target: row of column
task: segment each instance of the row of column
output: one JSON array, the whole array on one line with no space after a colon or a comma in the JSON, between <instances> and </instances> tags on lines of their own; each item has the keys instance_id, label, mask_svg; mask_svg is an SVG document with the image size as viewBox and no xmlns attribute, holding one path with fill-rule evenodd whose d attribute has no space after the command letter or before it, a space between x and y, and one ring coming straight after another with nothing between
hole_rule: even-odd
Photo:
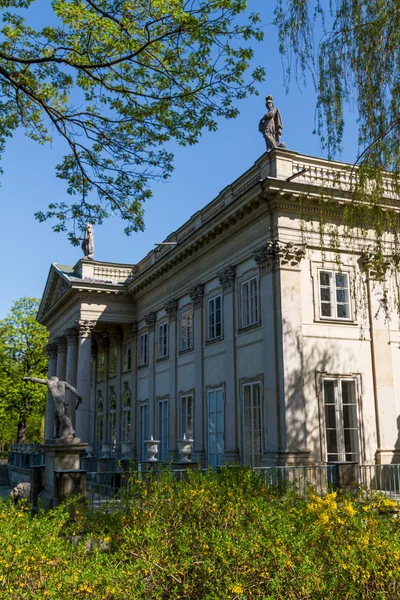
<instances>
[{"instance_id":1,"label":"row of column","mask_svg":"<svg viewBox=\"0 0 400 600\"><path fill-rule=\"evenodd\" d=\"M66 397L69 402L72 422L76 431L75 436L85 443L89 441L90 433L90 416L91 376L90 372L91 366L91 333L96 323L92 321L79 321L75 326L69 329L55 341L47 346L47 351L49 356L48 377L57 376L60 380L65 381L74 387L83 399L76 414L75 409L77 398L68 390ZM53 440L55 435L54 405L51 397L48 393L46 404L45 425L45 440Z\"/></svg>"}]
</instances>

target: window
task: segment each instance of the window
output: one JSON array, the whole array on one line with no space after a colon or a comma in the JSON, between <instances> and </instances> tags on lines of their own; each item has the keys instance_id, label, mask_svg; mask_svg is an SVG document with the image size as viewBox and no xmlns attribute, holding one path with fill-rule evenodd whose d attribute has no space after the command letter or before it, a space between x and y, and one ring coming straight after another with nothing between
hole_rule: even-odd
<instances>
[{"instance_id":1,"label":"window","mask_svg":"<svg viewBox=\"0 0 400 600\"><path fill-rule=\"evenodd\" d=\"M241 301L242 319L241 326L244 328L258 323L258 282L256 277L247 280L241 284Z\"/></svg>"},{"instance_id":2,"label":"window","mask_svg":"<svg viewBox=\"0 0 400 600\"><path fill-rule=\"evenodd\" d=\"M181 315L181 351L191 349L193 344L193 315L192 310L185 312Z\"/></svg>"},{"instance_id":3,"label":"window","mask_svg":"<svg viewBox=\"0 0 400 600\"><path fill-rule=\"evenodd\" d=\"M243 434L244 438L243 442L244 458L244 464L249 466L256 467L260 466L262 457L262 429L261 406L261 387L260 382L254 382L243 385L243 394L244 412L243 419L244 423Z\"/></svg>"},{"instance_id":4,"label":"window","mask_svg":"<svg viewBox=\"0 0 400 600\"><path fill-rule=\"evenodd\" d=\"M99 390L96 411L96 432L95 436L97 453L100 451L100 445L103 441L104 427L104 404L102 396Z\"/></svg>"},{"instance_id":5,"label":"window","mask_svg":"<svg viewBox=\"0 0 400 600\"><path fill-rule=\"evenodd\" d=\"M194 434L193 425L193 395L191 394L181 396L180 407L180 425L179 430L180 440L185 435L187 439L192 439Z\"/></svg>"},{"instance_id":6,"label":"window","mask_svg":"<svg viewBox=\"0 0 400 600\"><path fill-rule=\"evenodd\" d=\"M111 389L110 407L109 411L108 434L108 439L112 444L112 448L114 452L116 445L116 432L117 410L117 398L115 394Z\"/></svg>"},{"instance_id":7,"label":"window","mask_svg":"<svg viewBox=\"0 0 400 600\"><path fill-rule=\"evenodd\" d=\"M214 297L208 301L208 339L211 340L218 338L222 336L222 299L221 295Z\"/></svg>"},{"instance_id":8,"label":"window","mask_svg":"<svg viewBox=\"0 0 400 600\"><path fill-rule=\"evenodd\" d=\"M356 380L345 378L323 379L323 390L326 438L327 462L348 461L353 461L358 462L360 458L360 451L357 407Z\"/></svg>"},{"instance_id":9,"label":"window","mask_svg":"<svg viewBox=\"0 0 400 600\"><path fill-rule=\"evenodd\" d=\"M118 350L116 347L110 349L109 356L109 374L108 372L109 377L112 377L116 376L117 372L117 368Z\"/></svg>"},{"instance_id":10,"label":"window","mask_svg":"<svg viewBox=\"0 0 400 600\"><path fill-rule=\"evenodd\" d=\"M126 386L123 399L122 422L122 441L126 442L130 442L131 428L131 397L129 389Z\"/></svg>"},{"instance_id":11,"label":"window","mask_svg":"<svg viewBox=\"0 0 400 600\"><path fill-rule=\"evenodd\" d=\"M168 453L168 399L163 399L158 402L158 438L160 442L158 456L159 461L165 461Z\"/></svg>"},{"instance_id":12,"label":"window","mask_svg":"<svg viewBox=\"0 0 400 600\"><path fill-rule=\"evenodd\" d=\"M168 323L161 323L158 328L158 357L159 359L168 357Z\"/></svg>"},{"instance_id":13,"label":"window","mask_svg":"<svg viewBox=\"0 0 400 600\"><path fill-rule=\"evenodd\" d=\"M148 440L148 405L144 403L139 405L139 449L138 447L139 453L139 460L143 462L146 460L146 452L145 441Z\"/></svg>"},{"instance_id":14,"label":"window","mask_svg":"<svg viewBox=\"0 0 400 600\"><path fill-rule=\"evenodd\" d=\"M148 363L148 334L147 332L140 335L140 360L139 362L140 366L144 365Z\"/></svg>"},{"instance_id":15,"label":"window","mask_svg":"<svg viewBox=\"0 0 400 600\"><path fill-rule=\"evenodd\" d=\"M216 388L208 391L208 461L210 466L213 467L222 465L223 460L224 440L224 423L223 400L223 388Z\"/></svg>"},{"instance_id":16,"label":"window","mask_svg":"<svg viewBox=\"0 0 400 600\"><path fill-rule=\"evenodd\" d=\"M344 319L351 320L349 285L349 274L344 272L340 272L323 270L319 270L318 275L320 299L320 319Z\"/></svg>"},{"instance_id":17,"label":"window","mask_svg":"<svg viewBox=\"0 0 400 600\"><path fill-rule=\"evenodd\" d=\"M131 341L129 341L123 344L123 372L131 370L132 349Z\"/></svg>"},{"instance_id":18,"label":"window","mask_svg":"<svg viewBox=\"0 0 400 600\"><path fill-rule=\"evenodd\" d=\"M105 357L104 353L99 353L97 357L97 382L103 381L104 380L105 366Z\"/></svg>"}]
</instances>

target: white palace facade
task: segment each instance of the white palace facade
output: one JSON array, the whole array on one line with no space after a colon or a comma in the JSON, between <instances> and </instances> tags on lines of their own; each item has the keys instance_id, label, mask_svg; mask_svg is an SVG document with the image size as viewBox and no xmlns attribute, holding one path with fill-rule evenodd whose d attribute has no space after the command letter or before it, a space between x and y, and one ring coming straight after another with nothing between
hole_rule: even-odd
<instances>
[{"instance_id":1,"label":"white palace facade","mask_svg":"<svg viewBox=\"0 0 400 600\"><path fill-rule=\"evenodd\" d=\"M165 462L176 460L177 442L185 436L194 440L192 456L204 466L235 462L251 465L323 464L329 462L400 463L400 336L396 310L389 322L381 306L381 288L362 251L355 251L338 232L335 249L319 227L320 202L328 198L332 204L331 218L340 224L343 208L349 200L353 174L349 165L324 160L277 148L261 156L253 166L166 240L177 244L159 246L137 264L116 264L81 258L74 267L52 263L37 319L50 330L49 373L71 383L84 398L76 412L74 396L69 399L77 437L88 444L89 455L121 457L121 452L138 462L146 459L144 440L158 439L158 460ZM52 404L48 402L46 413L46 439L54 438ZM389 181L386 192L393 202Z\"/></svg>"}]
</instances>

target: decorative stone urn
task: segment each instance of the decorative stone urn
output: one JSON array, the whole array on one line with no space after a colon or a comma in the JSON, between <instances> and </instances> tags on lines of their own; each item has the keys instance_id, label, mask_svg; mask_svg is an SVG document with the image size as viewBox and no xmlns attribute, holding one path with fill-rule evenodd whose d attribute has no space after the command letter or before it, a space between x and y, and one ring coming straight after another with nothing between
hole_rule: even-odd
<instances>
[{"instance_id":1,"label":"decorative stone urn","mask_svg":"<svg viewBox=\"0 0 400 600\"><path fill-rule=\"evenodd\" d=\"M125 442L121 442L121 448L122 458L127 459L131 458L133 449L133 443L124 441Z\"/></svg>"},{"instance_id":2,"label":"decorative stone urn","mask_svg":"<svg viewBox=\"0 0 400 600\"><path fill-rule=\"evenodd\" d=\"M102 442L101 445L102 458L111 458L112 448L113 444L110 442Z\"/></svg>"},{"instance_id":3,"label":"decorative stone urn","mask_svg":"<svg viewBox=\"0 0 400 600\"><path fill-rule=\"evenodd\" d=\"M188 459L192 452L192 446L195 440L186 438L186 434L183 434L183 440L177 440L177 448L180 459L179 458L179 463L191 463L191 459Z\"/></svg>"},{"instance_id":4,"label":"decorative stone urn","mask_svg":"<svg viewBox=\"0 0 400 600\"><path fill-rule=\"evenodd\" d=\"M145 440L144 442L146 449L147 455L146 462L157 462L157 460L156 456L158 453L158 444L161 442L158 440L154 440L152 435L151 434L150 440Z\"/></svg>"},{"instance_id":5,"label":"decorative stone urn","mask_svg":"<svg viewBox=\"0 0 400 600\"><path fill-rule=\"evenodd\" d=\"M90 443L88 443L86 447L86 457L89 458L93 458L94 456L94 444Z\"/></svg>"}]
</instances>

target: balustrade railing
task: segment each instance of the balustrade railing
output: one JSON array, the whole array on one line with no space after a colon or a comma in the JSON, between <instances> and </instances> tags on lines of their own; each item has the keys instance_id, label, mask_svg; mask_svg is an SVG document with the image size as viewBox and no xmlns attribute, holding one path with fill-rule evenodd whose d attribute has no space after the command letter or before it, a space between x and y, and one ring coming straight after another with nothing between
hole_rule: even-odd
<instances>
[{"instance_id":1,"label":"balustrade railing","mask_svg":"<svg viewBox=\"0 0 400 600\"><path fill-rule=\"evenodd\" d=\"M8 456L8 464L19 467L27 468L44 464L44 456L41 444L14 444L11 451Z\"/></svg>"}]
</instances>

